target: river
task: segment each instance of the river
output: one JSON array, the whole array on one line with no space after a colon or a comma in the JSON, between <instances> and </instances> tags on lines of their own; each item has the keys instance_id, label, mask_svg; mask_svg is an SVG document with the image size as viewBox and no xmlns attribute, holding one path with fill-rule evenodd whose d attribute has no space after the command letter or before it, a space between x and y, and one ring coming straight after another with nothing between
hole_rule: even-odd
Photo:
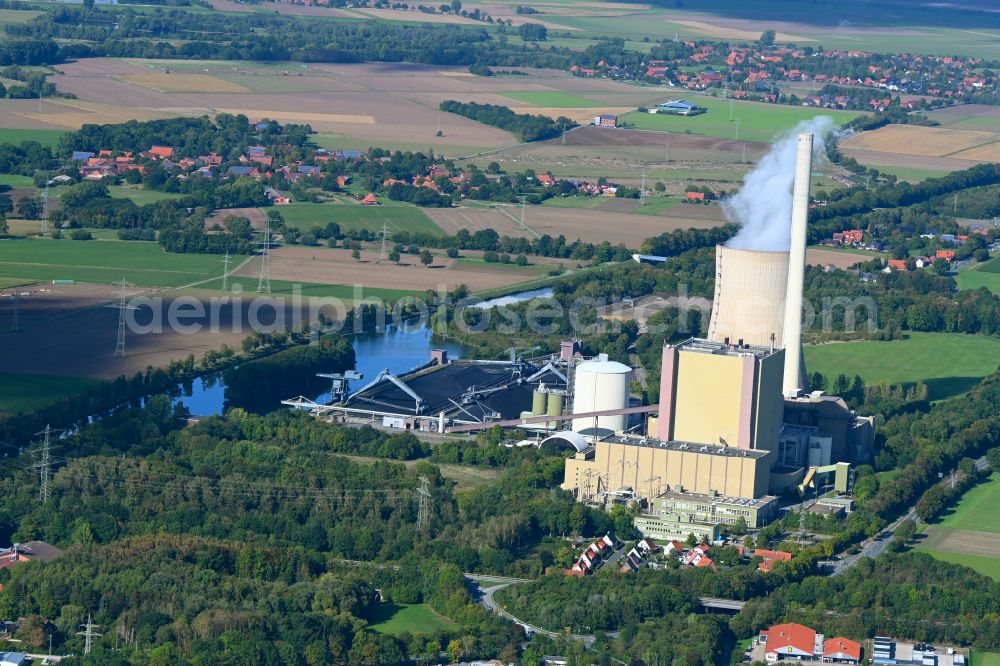
<instances>
[{"instance_id":1,"label":"river","mask_svg":"<svg viewBox=\"0 0 1000 666\"><path fill-rule=\"evenodd\" d=\"M397 375L405 373L427 362L430 358L430 350L438 348L446 349L450 358L461 358L462 348L456 343L436 344L432 342L432 332L422 321L414 324L397 326L389 325L384 330L370 332L354 336L353 342L356 358L356 368L365 378L353 383L352 391L362 387L382 370L387 369ZM195 416L206 416L220 413L224 410L225 388L220 372L200 377L179 386L180 395L173 400L183 405ZM552 295L552 288L546 288L522 292L485 301L476 306L486 308L511 304L535 298L544 298ZM318 396L306 396L320 403L329 401L330 393L326 392ZM295 398L291 395L282 398Z\"/></svg>"}]
</instances>

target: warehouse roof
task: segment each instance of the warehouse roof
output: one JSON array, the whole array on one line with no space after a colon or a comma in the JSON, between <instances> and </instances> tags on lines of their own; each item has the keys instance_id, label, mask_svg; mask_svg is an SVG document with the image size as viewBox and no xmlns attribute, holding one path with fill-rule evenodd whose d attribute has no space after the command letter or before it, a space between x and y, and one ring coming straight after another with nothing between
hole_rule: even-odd
<instances>
[{"instance_id":1,"label":"warehouse roof","mask_svg":"<svg viewBox=\"0 0 1000 666\"><path fill-rule=\"evenodd\" d=\"M472 416L484 419L498 413L502 419L518 418L522 411L531 409L533 390L542 382L548 387L558 388L564 384L554 372L546 372L530 384L524 380L539 369L527 363L515 364L500 362L462 361L441 366L437 365L400 377L407 387L421 398L423 404L421 414L435 415L443 411L450 414L459 413L458 418L472 420ZM417 415L416 400L394 382L384 381L351 397L347 404L353 407L405 415ZM454 402L459 403L466 413L456 407Z\"/></svg>"},{"instance_id":2,"label":"warehouse roof","mask_svg":"<svg viewBox=\"0 0 1000 666\"><path fill-rule=\"evenodd\" d=\"M736 458L740 457L754 459L760 459L767 455L769 451L754 449L740 449L736 447L719 445L710 445L678 441L667 441L633 435L621 435L609 438L605 441L614 444L620 444L678 451L683 451Z\"/></svg>"},{"instance_id":3,"label":"warehouse roof","mask_svg":"<svg viewBox=\"0 0 1000 666\"><path fill-rule=\"evenodd\" d=\"M758 358L765 358L779 351L768 346L744 344L740 345L738 340L730 340L730 344L701 338L691 338L675 346L678 350L720 355L735 356L741 356L750 354Z\"/></svg>"}]
</instances>

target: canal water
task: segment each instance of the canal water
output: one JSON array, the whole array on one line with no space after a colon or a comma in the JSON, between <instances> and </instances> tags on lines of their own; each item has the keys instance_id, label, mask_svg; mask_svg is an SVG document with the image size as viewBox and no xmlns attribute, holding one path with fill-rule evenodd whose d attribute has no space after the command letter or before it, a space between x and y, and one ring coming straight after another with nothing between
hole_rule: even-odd
<instances>
[{"instance_id":1,"label":"canal water","mask_svg":"<svg viewBox=\"0 0 1000 666\"><path fill-rule=\"evenodd\" d=\"M432 343L432 331L422 322L397 326L389 325L384 330L365 333L354 337L353 342L356 358L356 369L363 374L364 378L353 383L352 390L360 388L373 379L381 370L386 369L397 375L403 374L429 361L431 349L439 348L446 349L450 358L461 358L462 348L456 343ZM225 386L220 372L196 378L179 386L180 395L173 401L184 405L194 417L219 414L224 410ZM550 297L553 293L551 287L513 294L485 301L477 306L485 308L507 305L532 299ZM317 396L306 396L322 404L330 400L329 391ZM296 396L282 396L288 398Z\"/></svg>"}]
</instances>

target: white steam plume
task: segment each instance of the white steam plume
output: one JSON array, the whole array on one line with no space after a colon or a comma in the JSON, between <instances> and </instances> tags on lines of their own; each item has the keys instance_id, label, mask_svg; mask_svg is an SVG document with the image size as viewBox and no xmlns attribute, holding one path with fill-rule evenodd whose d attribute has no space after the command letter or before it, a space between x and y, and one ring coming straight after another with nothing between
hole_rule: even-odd
<instances>
[{"instance_id":1,"label":"white steam plume","mask_svg":"<svg viewBox=\"0 0 1000 666\"><path fill-rule=\"evenodd\" d=\"M829 116L819 116L800 123L789 133L781 137L755 167L745 176L743 186L740 191L723 202L723 212L728 220L741 226L737 234L725 244L729 247L743 249L780 251L789 250L792 201L792 189L795 170L797 137L800 132L812 132L814 136L814 154L825 154L825 140L834 126Z\"/></svg>"}]
</instances>

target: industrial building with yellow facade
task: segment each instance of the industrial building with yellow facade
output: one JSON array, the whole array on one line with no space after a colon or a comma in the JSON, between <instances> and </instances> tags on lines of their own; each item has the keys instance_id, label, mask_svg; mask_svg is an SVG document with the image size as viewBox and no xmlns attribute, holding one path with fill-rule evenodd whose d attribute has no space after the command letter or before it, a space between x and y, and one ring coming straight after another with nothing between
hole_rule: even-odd
<instances>
[{"instance_id":1,"label":"industrial building with yellow facade","mask_svg":"<svg viewBox=\"0 0 1000 666\"><path fill-rule=\"evenodd\" d=\"M802 290L805 262L805 231L812 135L801 135L793 201L790 252L717 247L715 296L707 337L663 346L658 413L646 421L646 435L627 434L619 422L581 430L574 420L574 432L555 434L572 442L577 452L566 461L564 488L574 493L579 501L607 506L617 502L637 502L645 508L634 524L653 539L716 538L721 525L734 525L741 521L753 530L776 518L780 494L796 486L807 489L825 474L832 474L834 490L845 495L850 489L850 464L869 460L874 437L873 419L854 414L840 397L805 392L805 373L801 345ZM603 409L599 401L586 406L594 412Z\"/></svg>"}]
</instances>

